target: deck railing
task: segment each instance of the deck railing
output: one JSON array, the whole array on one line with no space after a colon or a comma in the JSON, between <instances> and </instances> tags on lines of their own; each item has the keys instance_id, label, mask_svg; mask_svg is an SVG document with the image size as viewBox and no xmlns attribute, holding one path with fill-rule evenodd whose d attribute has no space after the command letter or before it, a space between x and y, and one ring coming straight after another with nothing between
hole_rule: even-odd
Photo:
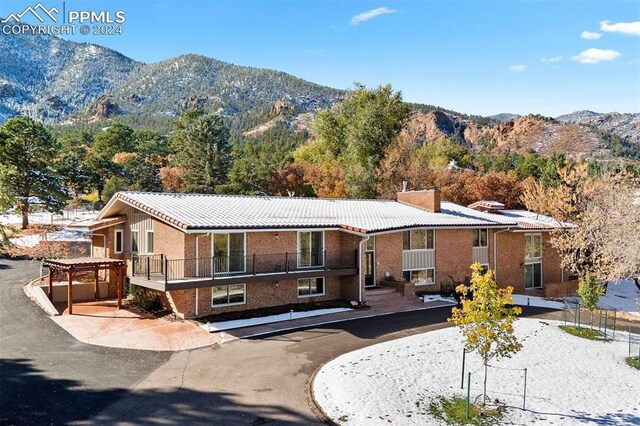
<instances>
[{"instance_id":1,"label":"deck railing","mask_svg":"<svg viewBox=\"0 0 640 426\"><path fill-rule=\"evenodd\" d=\"M255 254L233 253L227 256L219 256L181 259L168 259L161 254L143 255L132 255L132 275L149 279L169 281L203 278L211 278L240 275L261 275L287 273L309 270L317 270L357 268L357 249L353 255L331 257L327 251L320 251L293 253Z\"/></svg>"}]
</instances>

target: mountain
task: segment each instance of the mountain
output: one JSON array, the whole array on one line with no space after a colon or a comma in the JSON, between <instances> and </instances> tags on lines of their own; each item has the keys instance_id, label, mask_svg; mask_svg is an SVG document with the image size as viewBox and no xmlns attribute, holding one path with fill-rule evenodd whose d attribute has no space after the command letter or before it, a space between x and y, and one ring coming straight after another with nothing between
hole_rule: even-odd
<instances>
[{"instance_id":1,"label":"mountain","mask_svg":"<svg viewBox=\"0 0 640 426\"><path fill-rule=\"evenodd\" d=\"M499 122L510 121L514 120L522 116L517 114L507 113L502 113L486 117Z\"/></svg>"},{"instance_id":2,"label":"mountain","mask_svg":"<svg viewBox=\"0 0 640 426\"><path fill-rule=\"evenodd\" d=\"M3 53L0 57L0 123L15 114L26 114L50 124L81 121L95 121L116 115L125 116L129 115L157 117L178 115L184 108L198 106L210 111L215 111L229 118L269 109L278 101L284 101L300 113L331 106L343 95L342 91L318 85L292 76L283 72L235 65L197 55L186 55L153 64L142 64L112 50L96 45L76 43L51 36L20 36L0 36L0 49Z\"/></svg>"},{"instance_id":3,"label":"mountain","mask_svg":"<svg viewBox=\"0 0 640 426\"><path fill-rule=\"evenodd\" d=\"M640 144L640 114L636 113L619 113L615 112L609 113L600 113L584 110L560 116L555 119L563 123L574 123L592 126L605 133L612 133L629 142L635 144Z\"/></svg>"}]
</instances>

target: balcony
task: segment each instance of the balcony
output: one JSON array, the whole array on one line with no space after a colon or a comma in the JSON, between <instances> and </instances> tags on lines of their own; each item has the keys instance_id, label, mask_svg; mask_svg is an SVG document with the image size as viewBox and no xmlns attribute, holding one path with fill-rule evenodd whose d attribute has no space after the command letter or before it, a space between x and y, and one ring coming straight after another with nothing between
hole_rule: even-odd
<instances>
[{"instance_id":1,"label":"balcony","mask_svg":"<svg viewBox=\"0 0 640 426\"><path fill-rule=\"evenodd\" d=\"M152 254L146 255L134 254L131 258L131 271L130 282L145 287L163 291L179 290L219 285L316 277L321 276L337 276L356 275L358 271L357 249L351 256L333 255L326 251L320 252L261 254L246 255L242 253L220 256L184 259L168 259L162 254Z\"/></svg>"}]
</instances>

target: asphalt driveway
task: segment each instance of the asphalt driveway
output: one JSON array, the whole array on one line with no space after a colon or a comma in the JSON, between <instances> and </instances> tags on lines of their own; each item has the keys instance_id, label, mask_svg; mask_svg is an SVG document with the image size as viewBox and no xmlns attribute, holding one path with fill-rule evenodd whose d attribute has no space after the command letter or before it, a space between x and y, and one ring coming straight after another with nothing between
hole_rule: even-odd
<instances>
[{"instance_id":1,"label":"asphalt driveway","mask_svg":"<svg viewBox=\"0 0 640 426\"><path fill-rule=\"evenodd\" d=\"M451 314L448 307L355 320L175 353L125 350L99 347L78 342L60 328L23 294L22 285L38 274L38 262L0 260L0 422L7 424L129 424L172 425L195 424L310 424L322 422L321 415L315 411L309 395L309 380L314 371L326 362L343 353L374 344L448 326L445 319ZM560 318L562 314L538 308L526 308L524 314Z\"/></svg>"}]
</instances>

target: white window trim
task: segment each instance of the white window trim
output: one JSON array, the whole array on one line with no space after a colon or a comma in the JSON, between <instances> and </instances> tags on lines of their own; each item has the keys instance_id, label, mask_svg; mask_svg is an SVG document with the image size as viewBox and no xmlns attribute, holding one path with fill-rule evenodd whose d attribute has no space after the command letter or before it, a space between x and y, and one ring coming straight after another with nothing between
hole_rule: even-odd
<instances>
[{"instance_id":1,"label":"white window trim","mask_svg":"<svg viewBox=\"0 0 640 426\"><path fill-rule=\"evenodd\" d=\"M486 245L477 245L479 246L473 245L474 248L488 248L489 246L489 232L488 228L475 228L474 231L474 240L475 238L475 232L484 230L486 233ZM477 239L480 241L480 238Z\"/></svg>"},{"instance_id":2,"label":"white window trim","mask_svg":"<svg viewBox=\"0 0 640 426\"><path fill-rule=\"evenodd\" d=\"M310 230L306 231L297 231L297 241L296 260L297 268L302 269L309 269L320 268L324 267L325 259L324 253L326 252L325 231L323 230L319 231L315 230ZM322 248L321 265L307 265L309 266L301 265L300 262L301 255L300 240L301 234L306 233L310 234L314 232L322 232Z\"/></svg>"},{"instance_id":3,"label":"white window trim","mask_svg":"<svg viewBox=\"0 0 640 426\"><path fill-rule=\"evenodd\" d=\"M231 303L221 304L215 304L214 306L213 299L213 287L220 287L218 286L212 286L211 289L211 307L214 308L233 306L237 306L244 305L247 303L247 293L246 284L242 283L243 284L235 284L223 285L221 286L227 287L227 301L229 298L229 287L231 286L235 286L242 285L244 290L243 292L244 296L244 301L242 302Z\"/></svg>"},{"instance_id":4,"label":"white window trim","mask_svg":"<svg viewBox=\"0 0 640 426\"><path fill-rule=\"evenodd\" d=\"M140 240L139 231L136 229L131 229L130 234L130 248L132 253L140 253ZM135 252L133 249L133 243L134 237L133 239L134 234L137 235L137 247Z\"/></svg>"},{"instance_id":5,"label":"white window trim","mask_svg":"<svg viewBox=\"0 0 640 426\"><path fill-rule=\"evenodd\" d=\"M124 230L122 229L117 229L115 230L114 231L114 252L115 254L119 254L123 253L124 249ZM118 245L117 243L118 239L117 235L119 234L120 236L120 250L118 250Z\"/></svg>"},{"instance_id":6,"label":"white window trim","mask_svg":"<svg viewBox=\"0 0 640 426\"><path fill-rule=\"evenodd\" d=\"M145 250L146 254L153 254L153 251L149 251L149 237L151 233L152 242L153 240L154 231L152 230L146 230L145 237ZM151 244L154 245L155 245L155 241Z\"/></svg>"},{"instance_id":7,"label":"white window trim","mask_svg":"<svg viewBox=\"0 0 640 426\"><path fill-rule=\"evenodd\" d=\"M301 278L297 280L297 290L298 298L306 298L324 296L326 293L326 281L325 277L312 277L308 278ZM299 290L299 281L304 280L316 280L318 279L322 279L323 283L323 292L321 293L317 293L305 295L300 295Z\"/></svg>"},{"instance_id":8,"label":"white window trim","mask_svg":"<svg viewBox=\"0 0 640 426\"><path fill-rule=\"evenodd\" d=\"M416 228L418 229L413 229L406 231L402 231L405 232L409 232L410 239L409 246L410 248L411 244L411 232L421 230L427 231L430 230L433 232L433 248L414 249L408 248L410 249L404 249L403 247L403 252L418 251L435 251L436 247L436 229L434 228Z\"/></svg>"},{"instance_id":9,"label":"white window trim","mask_svg":"<svg viewBox=\"0 0 640 426\"><path fill-rule=\"evenodd\" d=\"M537 257L528 257L529 253L528 254L525 250L525 264L540 263L542 263L543 255L543 238L541 233L529 233L525 234L525 240L529 238L531 238L533 243L534 236L535 237L539 237L540 241L540 255ZM526 248L526 243L525 246Z\"/></svg>"}]
</instances>

